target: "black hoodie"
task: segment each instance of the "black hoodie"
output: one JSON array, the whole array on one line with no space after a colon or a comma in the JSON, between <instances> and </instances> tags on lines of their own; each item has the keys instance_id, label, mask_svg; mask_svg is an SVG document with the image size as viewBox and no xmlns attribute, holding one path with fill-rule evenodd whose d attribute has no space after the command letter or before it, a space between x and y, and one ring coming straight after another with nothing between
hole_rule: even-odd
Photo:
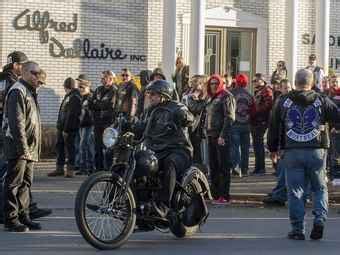
<instances>
[{"instance_id":1,"label":"black hoodie","mask_svg":"<svg viewBox=\"0 0 340 255\"><path fill-rule=\"evenodd\" d=\"M329 139L327 123L331 122L338 121L339 117L337 107L329 98L314 91L310 90L311 91L293 91L284 96L280 97L275 104L273 109L268 132L268 140L267 140L269 151L276 152L281 149L312 148L329 148Z\"/></svg>"}]
</instances>

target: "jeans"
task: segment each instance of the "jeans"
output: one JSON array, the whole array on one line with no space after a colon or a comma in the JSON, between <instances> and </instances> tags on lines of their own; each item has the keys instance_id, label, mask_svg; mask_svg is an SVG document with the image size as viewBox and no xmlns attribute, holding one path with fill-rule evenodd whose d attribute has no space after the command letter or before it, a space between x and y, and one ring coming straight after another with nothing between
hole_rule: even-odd
<instances>
[{"instance_id":1,"label":"jeans","mask_svg":"<svg viewBox=\"0 0 340 255\"><path fill-rule=\"evenodd\" d=\"M273 199L278 201L285 202L287 201L287 197L286 180L285 171L284 166L282 160L279 160L277 166L277 184L275 187L272 191L271 195Z\"/></svg>"},{"instance_id":2,"label":"jeans","mask_svg":"<svg viewBox=\"0 0 340 255\"><path fill-rule=\"evenodd\" d=\"M340 177L340 133L331 133L331 137L330 160L330 173L331 179L339 179Z\"/></svg>"},{"instance_id":3,"label":"jeans","mask_svg":"<svg viewBox=\"0 0 340 255\"><path fill-rule=\"evenodd\" d=\"M213 194L214 199L218 199L219 197L223 197L228 200L230 196L230 171L231 167L230 160L230 144L227 143L223 146L217 144L217 138L212 137L208 137L209 157L210 170L211 182L212 196Z\"/></svg>"},{"instance_id":4,"label":"jeans","mask_svg":"<svg viewBox=\"0 0 340 255\"><path fill-rule=\"evenodd\" d=\"M250 136L250 132L249 125L247 124L235 124L232 128L231 134L231 138L232 144L231 143L232 166L235 170L238 166L241 168L241 172L244 174L248 174L249 158Z\"/></svg>"},{"instance_id":5,"label":"jeans","mask_svg":"<svg viewBox=\"0 0 340 255\"><path fill-rule=\"evenodd\" d=\"M323 225L326 220L328 212L328 195L327 182L326 165L327 151L324 149L291 149L284 152L283 163L285 168L288 193L288 197L289 215L293 231L297 233L305 233L304 219L305 211L304 201L305 187L310 184L313 195L313 206L314 224Z\"/></svg>"},{"instance_id":6,"label":"jeans","mask_svg":"<svg viewBox=\"0 0 340 255\"><path fill-rule=\"evenodd\" d=\"M93 131L93 127L83 127L81 128L80 129L80 148L79 152L80 156L80 169L85 171L86 170L93 170L94 168L94 144Z\"/></svg>"},{"instance_id":7,"label":"jeans","mask_svg":"<svg viewBox=\"0 0 340 255\"><path fill-rule=\"evenodd\" d=\"M29 217L30 191L33 179L33 172L34 162L22 159L18 159L14 160L8 160L8 169L7 174L5 178L4 193L4 206L5 224L9 225L17 223L19 219L19 216Z\"/></svg>"},{"instance_id":8,"label":"jeans","mask_svg":"<svg viewBox=\"0 0 340 255\"><path fill-rule=\"evenodd\" d=\"M59 168L62 168L65 164L65 157L66 159L65 153L67 153L67 157L68 161L67 164L72 167L76 166L75 165L76 155L76 143L75 145L76 138L78 131L67 133L62 132L64 131L58 130L57 135L57 142L56 146L57 152L57 161L56 163ZM65 150L66 147L66 152Z\"/></svg>"},{"instance_id":9,"label":"jeans","mask_svg":"<svg viewBox=\"0 0 340 255\"><path fill-rule=\"evenodd\" d=\"M267 126L265 125L257 125L251 127L251 131L253 143L254 152L255 156L255 168L254 172L257 173L264 173L266 172L265 167L265 155L264 138L265 132L266 134Z\"/></svg>"}]
</instances>

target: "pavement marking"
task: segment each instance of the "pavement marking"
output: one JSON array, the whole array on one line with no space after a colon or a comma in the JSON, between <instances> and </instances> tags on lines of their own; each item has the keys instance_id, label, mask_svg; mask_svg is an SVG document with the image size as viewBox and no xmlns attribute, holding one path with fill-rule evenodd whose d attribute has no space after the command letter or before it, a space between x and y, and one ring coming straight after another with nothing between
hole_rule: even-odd
<instances>
[{"instance_id":1,"label":"pavement marking","mask_svg":"<svg viewBox=\"0 0 340 255\"><path fill-rule=\"evenodd\" d=\"M231 218L223 217L210 217L209 216L208 221L229 221L248 220L289 220L289 218L287 217L266 217L262 218L256 217L258 218L252 217L247 218L235 217L229 217ZM48 216L50 217L45 217L41 219L56 219L71 220L75 219L75 217L67 216ZM331 218L327 218L327 221L331 220L334 221L340 220L340 217L329 217ZM305 217L306 220L310 220L315 219L312 217Z\"/></svg>"}]
</instances>

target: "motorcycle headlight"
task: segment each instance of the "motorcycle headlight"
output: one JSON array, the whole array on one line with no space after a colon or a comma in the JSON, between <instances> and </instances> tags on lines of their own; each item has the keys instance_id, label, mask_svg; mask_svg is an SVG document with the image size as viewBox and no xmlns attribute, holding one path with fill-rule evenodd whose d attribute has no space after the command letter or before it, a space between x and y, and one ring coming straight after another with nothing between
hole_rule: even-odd
<instances>
[{"instance_id":1,"label":"motorcycle headlight","mask_svg":"<svg viewBox=\"0 0 340 255\"><path fill-rule=\"evenodd\" d=\"M118 139L118 135L119 135L117 130L113 128L109 127L104 130L103 137L103 143L107 149L113 146L117 143Z\"/></svg>"}]
</instances>

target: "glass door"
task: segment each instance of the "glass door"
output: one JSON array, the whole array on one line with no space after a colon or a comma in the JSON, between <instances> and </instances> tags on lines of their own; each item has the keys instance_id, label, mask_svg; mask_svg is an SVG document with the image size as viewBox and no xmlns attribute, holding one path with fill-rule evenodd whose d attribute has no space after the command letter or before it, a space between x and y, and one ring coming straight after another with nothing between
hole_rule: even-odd
<instances>
[{"instance_id":1,"label":"glass door","mask_svg":"<svg viewBox=\"0 0 340 255\"><path fill-rule=\"evenodd\" d=\"M205 34L205 53L204 66L205 74L209 75L217 73L220 73L220 69L221 49L221 39L222 31L214 30L207 30Z\"/></svg>"},{"instance_id":2,"label":"glass door","mask_svg":"<svg viewBox=\"0 0 340 255\"><path fill-rule=\"evenodd\" d=\"M205 35L205 74L210 75L218 72L221 76L229 72L234 78L237 73L245 73L251 80L256 70L256 29L220 27L207 27Z\"/></svg>"},{"instance_id":3,"label":"glass door","mask_svg":"<svg viewBox=\"0 0 340 255\"><path fill-rule=\"evenodd\" d=\"M255 54L256 40L255 35L256 37L256 31L252 30L232 29L227 29L227 44L226 65L227 71L233 76L239 73L243 73L247 75L251 80L253 76L255 69L255 61L256 57Z\"/></svg>"}]
</instances>

